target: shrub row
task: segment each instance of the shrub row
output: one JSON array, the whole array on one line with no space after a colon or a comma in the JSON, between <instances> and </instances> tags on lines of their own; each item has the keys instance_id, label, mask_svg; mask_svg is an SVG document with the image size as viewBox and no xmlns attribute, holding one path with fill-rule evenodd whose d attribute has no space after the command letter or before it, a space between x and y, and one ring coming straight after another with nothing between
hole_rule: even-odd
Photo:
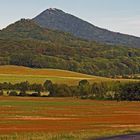
<instances>
[{"instance_id":1,"label":"shrub row","mask_svg":"<svg viewBox=\"0 0 140 140\"><path fill-rule=\"evenodd\" d=\"M50 80L46 80L44 84L39 84L33 83L35 84L30 84L28 81L15 84L7 83L0 83L0 95L4 95L4 91L7 91L7 95L12 96L32 96L37 97L41 96L46 97L77 97L83 99L90 99L111 100L115 100L122 101L120 100L136 101L140 101L140 82L131 82L127 83L113 82L100 82L91 84L86 80L81 80L77 86L69 86L65 84L53 84ZM30 94L29 92L30 90Z\"/></svg>"}]
</instances>

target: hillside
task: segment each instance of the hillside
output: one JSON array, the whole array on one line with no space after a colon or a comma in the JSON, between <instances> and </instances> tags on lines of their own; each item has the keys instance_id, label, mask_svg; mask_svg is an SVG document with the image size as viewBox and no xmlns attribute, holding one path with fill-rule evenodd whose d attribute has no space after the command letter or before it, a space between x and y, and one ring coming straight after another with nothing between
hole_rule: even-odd
<instances>
[{"instance_id":1,"label":"hillside","mask_svg":"<svg viewBox=\"0 0 140 140\"><path fill-rule=\"evenodd\" d=\"M109 81L114 79L100 77L96 76L93 76L79 73L68 71L56 69L34 69L21 66L15 66L7 65L5 66L0 66L0 82L6 82L17 83L22 82L27 80L28 81L31 83L44 83L44 81L49 80L50 80L54 83L60 84L77 85L80 80L85 79L89 80L90 82L94 82Z\"/></svg>"},{"instance_id":2,"label":"hillside","mask_svg":"<svg viewBox=\"0 0 140 140\"><path fill-rule=\"evenodd\" d=\"M22 19L18 21L12 24L11 24L4 29L0 31L0 39L5 39L16 40L31 39L43 41L52 41L50 42L58 41L62 43L65 41L65 37L66 38L70 40L75 39L76 41L75 37L74 37L71 35L70 34L58 31L56 31L48 29L44 29L42 28L33 21L29 19Z\"/></svg>"},{"instance_id":3,"label":"hillside","mask_svg":"<svg viewBox=\"0 0 140 140\"><path fill-rule=\"evenodd\" d=\"M4 65L6 66L0 66L0 74L8 74L23 75L36 75L45 76L43 75L50 77L48 76L53 77L59 77L74 78L96 78L94 77L99 78L101 77L98 77L90 75L83 74L70 71L55 69L43 69L31 68L20 66L8 65Z\"/></svg>"},{"instance_id":4,"label":"hillside","mask_svg":"<svg viewBox=\"0 0 140 140\"><path fill-rule=\"evenodd\" d=\"M87 74L103 76L112 77L110 76L140 73L140 49L136 48L130 48L119 46L107 45L91 41L82 40L75 37L67 33L56 31L49 29L44 29L42 28L31 20L21 19L23 20L18 21L15 23L10 25L6 28L0 31L0 65L12 65L25 66L35 68L47 68L68 70Z\"/></svg>"},{"instance_id":5,"label":"hillside","mask_svg":"<svg viewBox=\"0 0 140 140\"><path fill-rule=\"evenodd\" d=\"M53 8L51 8L46 10L34 18L33 19L37 24L44 28L47 28L61 31L68 32L76 36L77 37L94 41L110 44L121 45L135 47L140 47L140 37L137 37L123 34L114 32L104 29L100 28L89 23L77 17L67 13L61 10Z\"/></svg>"},{"instance_id":6,"label":"hillside","mask_svg":"<svg viewBox=\"0 0 140 140\"><path fill-rule=\"evenodd\" d=\"M136 80L128 79L114 79L102 77L89 75L78 73L70 71L63 70L57 69L35 69L21 66L7 65L5 66L0 66L0 83L6 82L17 83L25 81L29 81L31 83L39 83L43 84L45 80L50 80L54 83L60 84L77 85L79 81L83 79L87 79L88 81L92 83L95 82L102 82L117 81L126 82L130 81L134 81Z\"/></svg>"}]
</instances>

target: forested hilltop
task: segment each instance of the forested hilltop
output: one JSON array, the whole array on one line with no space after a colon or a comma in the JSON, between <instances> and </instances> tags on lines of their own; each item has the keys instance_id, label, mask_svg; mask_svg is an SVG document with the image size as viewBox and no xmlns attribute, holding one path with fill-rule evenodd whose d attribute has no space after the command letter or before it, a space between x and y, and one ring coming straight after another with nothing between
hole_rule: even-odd
<instances>
[{"instance_id":1,"label":"forested hilltop","mask_svg":"<svg viewBox=\"0 0 140 140\"><path fill-rule=\"evenodd\" d=\"M36 68L54 68L74 71L84 73L95 75L106 76L124 75L131 74L140 73L140 49L131 47L115 46L102 44L77 38L67 33L42 28L35 23L31 20L23 19L15 23L0 31L0 65L19 65L31 67Z\"/></svg>"}]
</instances>

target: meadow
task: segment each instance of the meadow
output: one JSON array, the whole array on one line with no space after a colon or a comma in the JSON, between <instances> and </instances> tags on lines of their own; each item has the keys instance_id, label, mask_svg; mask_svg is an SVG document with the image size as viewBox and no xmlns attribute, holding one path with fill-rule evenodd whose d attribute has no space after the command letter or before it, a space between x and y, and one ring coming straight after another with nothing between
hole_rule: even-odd
<instances>
[{"instance_id":1,"label":"meadow","mask_svg":"<svg viewBox=\"0 0 140 140\"><path fill-rule=\"evenodd\" d=\"M139 120L140 112L140 102L128 102L106 101L84 100L73 98L48 98L14 97L0 97L0 140L43 140L78 140L90 138L96 138L105 136L109 136L137 132L140 130L140 118Z\"/></svg>"},{"instance_id":2,"label":"meadow","mask_svg":"<svg viewBox=\"0 0 140 140\"><path fill-rule=\"evenodd\" d=\"M18 83L25 81L29 81L32 85L32 83L43 84L46 80L50 80L54 83L61 84L73 85L77 85L79 81L83 79L87 79L88 81L92 83L95 82L103 82L108 81L106 82L119 81L126 82L130 81L134 81L136 80L128 79L114 79L102 77L96 76L94 76L83 74L70 71L54 69L34 69L21 66L0 66L0 81L1 83L5 82Z\"/></svg>"}]
</instances>

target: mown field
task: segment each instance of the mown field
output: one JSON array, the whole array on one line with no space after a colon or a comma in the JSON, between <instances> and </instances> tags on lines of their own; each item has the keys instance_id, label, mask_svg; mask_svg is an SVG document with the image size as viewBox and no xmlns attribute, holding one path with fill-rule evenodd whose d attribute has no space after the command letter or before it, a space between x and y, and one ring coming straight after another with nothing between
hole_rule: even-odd
<instances>
[{"instance_id":1,"label":"mown field","mask_svg":"<svg viewBox=\"0 0 140 140\"><path fill-rule=\"evenodd\" d=\"M90 138L94 138L113 135L136 132L140 131L140 102L127 102L105 101L83 100L71 98L40 98L18 97L0 97L0 139L3 140L63 140L78 140Z\"/></svg>"},{"instance_id":2,"label":"mown field","mask_svg":"<svg viewBox=\"0 0 140 140\"><path fill-rule=\"evenodd\" d=\"M129 80L125 79L114 79L102 77L88 75L74 72L62 70L48 69L33 69L25 67L19 66L0 66L0 82L6 82L17 83L25 81L29 81L31 83L44 83L44 81L49 80L50 80L54 83L61 84L75 85L78 84L79 81L83 79L86 79L92 83L93 82L110 81L130 81L130 78Z\"/></svg>"}]
</instances>

